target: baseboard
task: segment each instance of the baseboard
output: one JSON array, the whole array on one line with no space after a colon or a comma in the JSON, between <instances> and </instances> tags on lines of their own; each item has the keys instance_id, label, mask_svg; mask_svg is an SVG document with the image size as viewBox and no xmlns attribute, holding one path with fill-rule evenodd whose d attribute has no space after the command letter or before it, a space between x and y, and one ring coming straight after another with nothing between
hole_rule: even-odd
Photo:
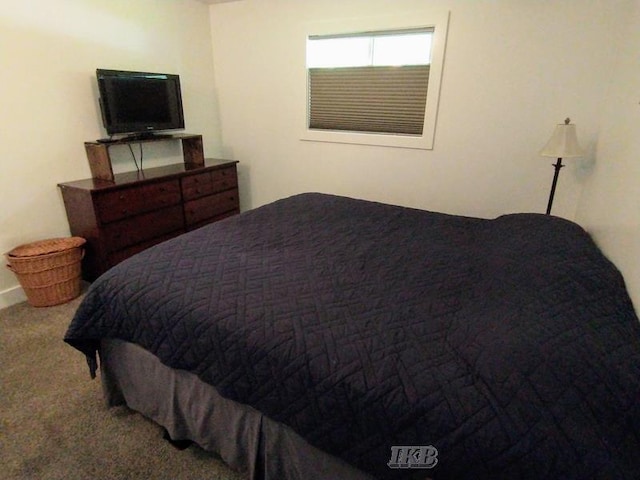
<instances>
[{"instance_id":1,"label":"baseboard","mask_svg":"<svg viewBox=\"0 0 640 480\"><path fill-rule=\"evenodd\" d=\"M16 286L5 290L0 291L0 309L2 309L10 306L28 300L25 293L21 286Z\"/></svg>"}]
</instances>

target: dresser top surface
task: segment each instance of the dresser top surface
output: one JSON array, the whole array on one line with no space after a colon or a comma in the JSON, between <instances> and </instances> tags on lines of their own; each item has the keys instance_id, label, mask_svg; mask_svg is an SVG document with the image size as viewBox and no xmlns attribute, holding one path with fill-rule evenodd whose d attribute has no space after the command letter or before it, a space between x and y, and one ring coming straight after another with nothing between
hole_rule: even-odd
<instances>
[{"instance_id":1,"label":"dresser top surface","mask_svg":"<svg viewBox=\"0 0 640 480\"><path fill-rule=\"evenodd\" d=\"M139 171L126 172L115 174L113 181L104 180L95 178L90 178L61 183L57 185L62 188L76 188L84 190L106 190L155 181L181 177L187 174L194 174L234 166L239 161L231 160L217 159L207 158L204 166L192 166L184 163L180 163L146 169Z\"/></svg>"}]
</instances>

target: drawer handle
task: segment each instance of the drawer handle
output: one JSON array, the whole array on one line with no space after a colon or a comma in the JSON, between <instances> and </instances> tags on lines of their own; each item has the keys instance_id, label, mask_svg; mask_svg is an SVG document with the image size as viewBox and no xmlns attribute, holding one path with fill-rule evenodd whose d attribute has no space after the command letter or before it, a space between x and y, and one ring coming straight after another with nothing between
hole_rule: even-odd
<instances>
[{"instance_id":1,"label":"drawer handle","mask_svg":"<svg viewBox=\"0 0 640 480\"><path fill-rule=\"evenodd\" d=\"M121 194L119 196L120 201L121 200L125 199L125 195Z\"/></svg>"}]
</instances>

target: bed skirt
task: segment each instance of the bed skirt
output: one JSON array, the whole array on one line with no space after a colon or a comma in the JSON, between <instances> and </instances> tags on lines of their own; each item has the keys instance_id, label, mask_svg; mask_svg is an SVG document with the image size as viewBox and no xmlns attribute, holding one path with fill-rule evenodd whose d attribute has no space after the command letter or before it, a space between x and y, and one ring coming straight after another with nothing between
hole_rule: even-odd
<instances>
[{"instance_id":1,"label":"bed skirt","mask_svg":"<svg viewBox=\"0 0 640 480\"><path fill-rule=\"evenodd\" d=\"M101 344L101 376L104 394L108 406L126 405L165 428L173 440L191 440L207 451L218 454L226 464L235 470L247 473L251 480L341 479L348 480L372 480L372 477L350 466L343 461L312 446L287 426L269 419L253 408L224 398L211 386L189 372L170 368L161 363L157 357L135 344L115 339L104 339Z\"/></svg>"}]
</instances>

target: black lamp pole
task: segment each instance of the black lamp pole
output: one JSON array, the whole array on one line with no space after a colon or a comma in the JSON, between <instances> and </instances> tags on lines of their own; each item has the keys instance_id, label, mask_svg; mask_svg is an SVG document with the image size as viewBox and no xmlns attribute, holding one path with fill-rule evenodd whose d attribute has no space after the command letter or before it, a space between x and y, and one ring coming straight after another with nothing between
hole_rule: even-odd
<instances>
[{"instance_id":1,"label":"black lamp pole","mask_svg":"<svg viewBox=\"0 0 640 480\"><path fill-rule=\"evenodd\" d=\"M553 201L556 188L558 177L560 170L565 165L562 165L561 158L558 158L556 164L551 164L555 167L555 171L551 190L549 198L547 207L546 214L549 215L551 211Z\"/></svg>"}]
</instances>

